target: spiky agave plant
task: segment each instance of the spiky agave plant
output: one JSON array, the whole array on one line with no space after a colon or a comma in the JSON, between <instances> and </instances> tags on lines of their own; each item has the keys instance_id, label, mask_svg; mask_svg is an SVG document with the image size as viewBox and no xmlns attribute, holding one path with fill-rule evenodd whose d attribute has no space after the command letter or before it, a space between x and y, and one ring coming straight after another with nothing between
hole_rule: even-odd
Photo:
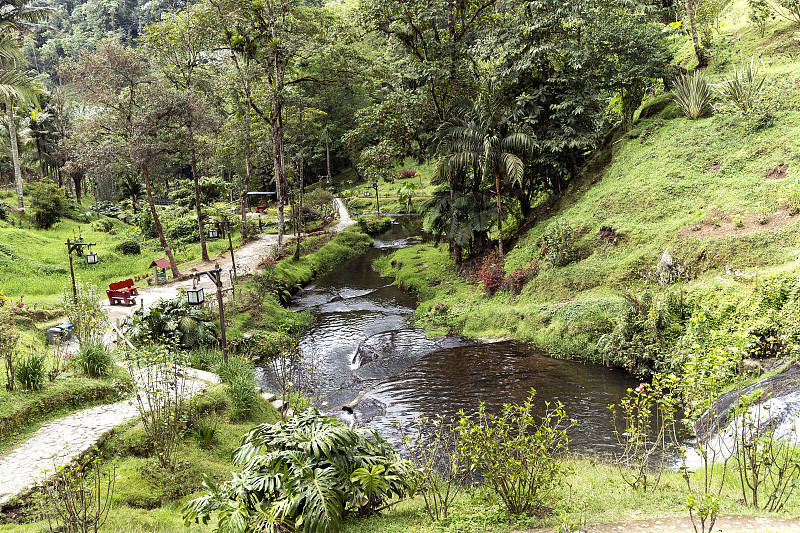
<instances>
[{"instance_id":1,"label":"spiky agave plant","mask_svg":"<svg viewBox=\"0 0 800 533\"><path fill-rule=\"evenodd\" d=\"M742 59L741 69L737 71L735 64L732 78L723 82L714 89L723 99L727 105L734 108L743 115L747 114L755 109L758 103L758 98L763 88L766 76L762 76L759 80L758 72L759 64L754 55L749 63L745 63L744 59Z\"/></svg>"},{"instance_id":2,"label":"spiky agave plant","mask_svg":"<svg viewBox=\"0 0 800 533\"><path fill-rule=\"evenodd\" d=\"M712 91L711 87L707 82L703 72L697 70L692 73L681 77L675 82L675 86L671 93L673 99L681 108L685 116L693 121L708 114L712 111L711 101L712 97Z\"/></svg>"}]
</instances>

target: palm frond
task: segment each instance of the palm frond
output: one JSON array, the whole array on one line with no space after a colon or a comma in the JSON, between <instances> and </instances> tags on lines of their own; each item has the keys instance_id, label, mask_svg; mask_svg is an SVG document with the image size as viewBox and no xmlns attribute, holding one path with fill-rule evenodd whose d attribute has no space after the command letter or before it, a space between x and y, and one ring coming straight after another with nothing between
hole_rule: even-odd
<instances>
[{"instance_id":1,"label":"palm frond","mask_svg":"<svg viewBox=\"0 0 800 533\"><path fill-rule=\"evenodd\" d=\"M0 74L0 95L26 103L31 102L37 94L43 94L43 90L25 73L19 70L3 70Z\"/></svg>"}]
</instances>

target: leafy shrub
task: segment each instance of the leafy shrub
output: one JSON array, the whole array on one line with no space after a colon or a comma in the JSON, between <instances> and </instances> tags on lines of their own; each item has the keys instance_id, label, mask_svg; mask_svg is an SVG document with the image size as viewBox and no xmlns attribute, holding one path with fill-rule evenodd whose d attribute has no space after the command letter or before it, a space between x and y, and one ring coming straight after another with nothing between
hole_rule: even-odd
<instances>
[{"instance_id":1,"label":"leafy shrub","mask_svg":"<svg viewBox=\"0 0 800 533\"><path fill-rule=\"evenodd\" d=\"M540 269L540 265L538 260L531 261L527 267L516 267L513 272L506 277L504 281L504 286L514 295L519 295L522 289L528 281L537 275Z\"/></svg>"},{"instance_id":2,"label":"leafy shrub","mask_svg":"<svg viewBox=\"0 0 800 533\"><path fill-rule=\"evenodd\" d=\"M4 311L0 313L0 358L5 369L6 379L6 389L13 392L15 381L15 373L18 361L18 355L17 346L20 336L18 331L12 324L9 312Z\"/></svg>"},{"instance_id":3,"label":"leafy shrub","mask_svg":"<svg viewBox=\"0 0 800 533\"><path fill-rule=\"evenodd\" d=\"M561 460L568 450L567 430L576 423L568 420L560 402L539 420L533 415L533 399L536 392L532 389L528 399L521 405L505 404L501 414L496 416L487 413L482 403L474 418L463 416L458 423L461 451L468 459L477 472L481 473L503 502L507 510L514 514L544 512L554 492L562 487L568 470Z\"/></svg>"},{"instance_id":4,"label":"leafy shrub","mask_svg":"<svg viewBox=\"0 0 800 533\"><path fill-rule=\"evenodd\" d=\"M737 110L740 114L745 115L753 111L756 107L765 82L765 76L758 80L758 64L754 55L749 63L745 64L743 59L741 68L738 72L735 66L732 78L723 82L716 88L716 92L723 98L727 105Z\"/></svg>"},{"instance_id":5,"label":"leafy shrub","mask_svg":"<svg viewBox=\"0 0 800 533\"><path fill-rule=\"evenodd\" d=\"M234 463L242 466L243 472L219 486L206 476L204 485L208 488L208 494L192 501L183 509L186 521L207 522L213 513L217 514L219 531L268 530L280 528L300 532L330 532L339 531L345 511L365 515L377 512L390 497L404 497L410 486L411 466L399 456L389 443L373 430L368 436L349 427L337 420L320 415L316 409L310 409L295 417L275 424L262 424L247 433L234 456Z\"/></svg>"},{"instance_id":6,"label":"leafy shrub","mask_svg":"<svg viewBox=\"0 0 800 533\"><path fill-rule=\"evenodd\" d=\"M87 286L80 280L76 280L76 288L77 302L69 287L65 287L61 297L62 304L73 328L73 333L81 342L96 343L101 343L108 323L108 314L102 305L101 292L94 286Z\"/></svg>"},{"instance_id":7,"label":"leafy shrub","mask_svg":"<svg viewBox=\"0 0 800 533\"><path fill-rule=\"evenodd\" d=\"M574 228L562 221L557 220L548 226L538 241L541 257L547 262L556 267L563 267L579 258L579 250L576 245L576 241L578 236Z\"/></svg>"},{"instance_id":8,"label":"leafy shrub","mask_svg":"<svg viewBox=\"0 0 800 533\"><path fill-rule=\"evenodd\" d=\"M656 372L669 372L677 369L672 367L679 362L669 360L668 356L674 344L686 331L686 323L691 313L691 308L685 300L682 291L656 293L648 290L640 294L623 292L626 304L613 331L602 336L597 344L606 365L624 368L631 374L645 378Z\"/></svg>"},{"instance_id":9,"label":"leafy shrub","mask_svg":"<svg viewBox=\"0 0 800 533\"><path fill-rule=\"evenodd\" d=\"M218 420L216 417L200 418L195 424L193 430L194 436L201 448L210 449L218 442Z\"/></svg>"},{"instance_id":10,"label":"leafy shrub","mask_svg":"<svg viewBox=\"0 0 800 533\"><path fill-rule=\"evenodd\" d=\"M115 249L125 255L139 255L141 252L141 247L138 241L134 239L126 239L118 244Z\"/></svg>"},{"instance_id":11,"label":"leafy shrub","mask_svg":"<svg viewBox=\"0 0 800 533\"><path fill-rule=\"evenodd\" d=\"M134 402L141 416L143 428L153 444L158 464L161 468L174 472L177 462L176 452L185 428L188 398L184 368L186 360L182 351L163 344L149 344L136 349L124 352L126 368L138 389Z\"/></svg>"},{"instance_id":12,"label":"leafy shrub","mask_svg":"<svg viewBox=\"0 0 800 533\"><path fill-rule=\"evenodd\" d=\"M398 172L398 178L405 180L409 180L414 178L418 176L418 171L413 169L400 169Z\"/></svg>"},{"instance_id":13,"label":"leafy shrub","mask_svg":"<svg viewBox=\"0 0 800 533\"><path fill-rule=\"evenodd\" d=\"M304 203L324 216L327 217L333 215L333 195L329 192L322 188L316 188L310 192L309 192L304 195Z\"/></svg>"},{"instance_id":14,"label":"leafy shrub","mask_svg":"<svg viewBox=\"0 0 800 533\"><path fill-rule=\"evenodd\" d=\"M347 203L348 208L352 210L362 210L367 208L373 205L374 201L370 198L350 198Z\"/></svg>"},{"instance_id":15,"label":"leafy shrub","mask_svg":"<svg viewBox=\"0 0 800 533\"><path fill-rule=\"evenodd\" d=\"M101 232L109 232L113 227L113 222L106 218L107 219L96 220L92 222L91 226L93 230Z\"/></svg>"},{"instance_id":16,"label":"leafy shrub","mask_svg":"<svg viewBox=\"0 0 800 533\"><path fill-rule=\"evenodd\" d=\"M7 204L1 201L0 202L0 220L7 221L8 221L8 212L9 208Z\"/></svg>"},{"instance_id":17,"label":"leafy shrub","mask_svg":"<svg viewBox=\"0 0 800 533\"><path fill-rule=\"evenodd\" d=\"M209 371L213 369L221 360L221 353L217 350L206 347L197 347L188 352L188 361L190 366L197 369ZM231 339L228 339L228 347L231 351Z\"/></svg>"},{"instance_id":18,"label":"leafy shrub","mask_svg":"<svg viewBox=\"0 0 800 533\"><path fill-rule=\"evenodd\" d=\"M375 235L383 232L390 228L392 222L391 218L387 216L388 217L359 217L358 222L360 228L366 233L370 235Z\"/></svg>"},{"instance_id":19,"label":"leafy shrub","mask_svg":"<svg viewBox=\"0 0 800 533\"><path fill-rule=\"evenodd\" d=\"M107 376L113 367L113 359L107 347L101 342L83 342L80 346L73 359L80 369L91 377Z\"/></svg>"},{"instance_id":20,"label":"leafy shrub","mask_svg":"<svg viewBox=\"0 0 800 533\"><path fill-rule=\"evenodd\" d=\"M259 396L256 390L256 383L253 364L250 360L237 356L229 356L227 361L219 361L214 368L215 373L228 385L227 392L232 402L229 411L229 417L233 420L239 420L248 419L258 405Z\"/></svg>"},{"instance_id":21,"label":"leafy shrub","mask_svg":"<svg viewBox=\"0 0 800 533\"><path fill-rule=\"evenodd\" d=\"M711 102L712 91L704 76L704 72L695 71L691 74L688 74L679 78L675 82L675 86L671 93L673 99L680 107L686 117L692 120L702 117L708 114L712 111Z\"/></svg>"},{"instance_id":22,"label":"leafy shrub","mask_svg":"<svg viewBox=\"0 0 800 533\"><path fill-rule=\"evenodd\" d=\"M51 181L47 180L43 180L29 185L29 193L31 196L31 205L33 212L34 226L39 229L48 229L58 222L65 213L67 206L67 199L65 195L64 190Z\"/></svg>"},{"instance_id":23,"label":"leafy shrub","mask_svg":"<svg viewBox=\"0 0 800 533\"><path fill-rule=\"evenodd\" d=\"M780 195L779 202L784 205L788 213L793 216L800 213L800 183L796 179L794 182L780 186Z\"/></svg>"},{"instance_id":24,"label":"leafy shrub","mask_svg":"<svg viewBox=\"0 0 800 533\"><path fill-rule=\"evenodd\" d=\"M749 20L758 27L760 36L764 38L767 22L775 19L775 15L767 0L748 0L749 14Z\"/></svg>"},{"instance_id":25,"label":"leafy shrub","mask_svg":"<svg viewBox=\"0 0 800 533\"><path fill-rule=\"evenodd\" d=\"M422 493L427 513L436 520L446 519L450 508L470 475L470 471L461 454L459 443L459 436L453 421L440 415L433 418L422 417L414 419L411 432L403 435L402 443L408 458L414 465L416 470L415 483L415 492Z\"/></svg>"},{"instance_id":26,"label":"leafy shrub","mask_svg":"<svg viewBox=\"0 0 800 533\"><path fill-rule=\"evenodd\" d=\"M196 222L184 216L178 217L166 218L165 228L164 226L165 235L168 240L180 243L191 243L198 242L200 238L198 226Z\"/></svg>"},{"instance_id":27,"label":"leafy shrub","mask_svg":"<svg viewBox=\"0 0 800 533\"><path fill-rule=\"evenodd\" d=\"M39 390L45 382L46 376L45 366L46 356L42 353L33 353L18 361L15 372L15 378L17 382L23 389L30 390Z\"/></svg>"},{"instance_id":28,"label":"leafy shrub","mask_svg":"<svg viewBox=\"0 0 800 533\"><path fill-rule=\"evenodd\" d=\"M162 343L170 340L185 348L192 348L200 346L208 346L216 342L215 327L207 313L189 304L183 295L170 300L160 299L146 310L138 309L130 316L125 319L132 341L140 343L148 339L152 340L159 339Z\"/></svg>"},{"instance_id":29,"label":"leafy shrub","mask_svg":"<svg viewBox=\"0 0 800 533\"><path fill-rule=\"evenodd\" d=\"M231 405L229 409L228 414L231 420L248 420L257 408L259 396L256 390L256 381L251 368L250 374L236 374L228 383L228 391L231 401Z\"/></svg>"},{"instance_id":30,"label":"leafy shrub","mask_svg":"<svg viewBox=\"0 0 800 533\"><path fill-rule=\"evenodd\" d=\"M71 533L95 533L103 527L111 507L115 484L115 466L101 470L99 457L92 460L83 460L77 465L58 466L51 480L44 486L41 508L51 531L61 531Z\"/></svg>"}]
</instances>

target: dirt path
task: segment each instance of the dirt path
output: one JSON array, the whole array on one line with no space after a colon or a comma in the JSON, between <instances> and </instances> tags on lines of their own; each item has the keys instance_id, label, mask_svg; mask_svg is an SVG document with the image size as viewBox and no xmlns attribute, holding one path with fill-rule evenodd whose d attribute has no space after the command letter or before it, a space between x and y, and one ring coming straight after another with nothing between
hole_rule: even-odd
<instances>
[{"instance_id":1,"label":"dirt path","mask_svg":"<svg viewBox=\"0 0 800 533\"><path fill-rule=\"evenodd\" d=\"M588 533L614 533L639 531L650 533L695 533L692 524L688 517L667 517L647 520L641 520L595 524L589 524L576 529L575 532ZM758 517L735 515L723 515L718 518L713 528L714 532L734 533L745 532L773 533L784 532L800 532L800 519L796 518L770 517ZM511 533L554 533L555 528L517 531Z\"/></svg>"}]
</instances>

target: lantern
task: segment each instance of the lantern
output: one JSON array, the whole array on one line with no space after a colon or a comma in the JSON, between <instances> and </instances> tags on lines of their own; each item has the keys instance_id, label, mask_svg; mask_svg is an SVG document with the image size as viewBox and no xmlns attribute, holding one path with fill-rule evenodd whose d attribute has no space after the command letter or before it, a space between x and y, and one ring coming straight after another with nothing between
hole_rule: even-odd
<instances>
[{"instance_id":1,"label":"lantern","mask_svg":"<svg viewBox=\"0 0 800 533\"><path fill-rule=\"evenodd\" d=\"M200 287L189 289L186 290L187 297L189 305L201 305L204 301L204 290Z\"/></svg>"},{"instance_id":2,"label":"lantern","mask_svg":"<svg viewBox=\"0 0 800 533\"><path fill-rule=\"evenodd\" d=\"M209 227L208 232L208 237L212 239L216 239L219 236L217 228L212 226L213 227Z\"/></svg>"},{"instance_id":3,"label":"lantern","mask_svg":"<svg viewBox=\"0 0 800 533\"><path fill-rule=\"evenodd\" d=\"M87 264L92 265L92 264L96 264L98 263L98 259L97 254L91 251L91 247L90 245L85 256L86 258Z\"/></svg>"}]
</instances>

